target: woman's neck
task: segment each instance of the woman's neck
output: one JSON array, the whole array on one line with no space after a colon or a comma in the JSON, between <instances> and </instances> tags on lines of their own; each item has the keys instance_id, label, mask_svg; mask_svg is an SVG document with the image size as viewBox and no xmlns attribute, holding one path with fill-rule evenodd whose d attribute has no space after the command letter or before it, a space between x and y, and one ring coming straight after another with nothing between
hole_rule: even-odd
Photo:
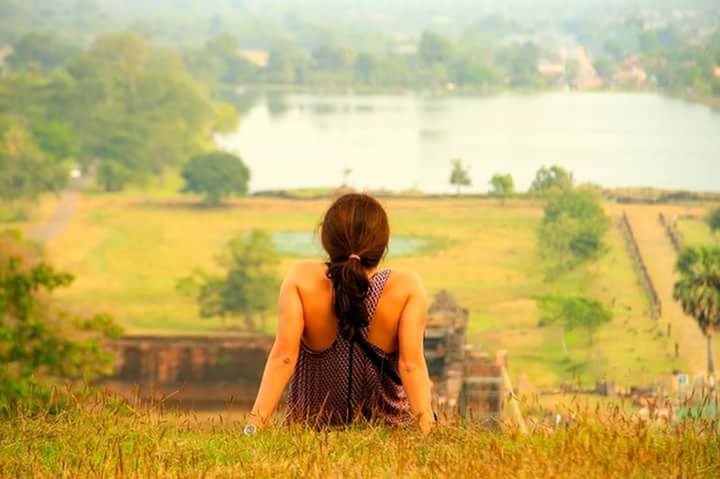
<instances>
[{"instance_id":1,"label":"woman's neck","mask_svg":"<svg viewBox=\"0 0 720 479\"><path fill-rule=\"evenodd\" d=\"M379 270L379 268L378 266L374 266L376 267L368 268L364 269L365 272L368 279L372 278Z\"/></svg>"}]
</instances>

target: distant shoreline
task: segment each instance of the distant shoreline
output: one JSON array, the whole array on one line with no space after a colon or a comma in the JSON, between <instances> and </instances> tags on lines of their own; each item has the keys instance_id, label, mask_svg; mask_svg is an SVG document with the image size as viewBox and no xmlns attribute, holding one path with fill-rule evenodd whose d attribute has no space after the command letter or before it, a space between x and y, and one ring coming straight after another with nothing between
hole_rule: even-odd
<instances>
[{"instance_id":1,"label":"distant shoreline","mask_svg":"<svg viewBox=\"0 0 720 479\"><path fill-rule=\"evenodd\" d=\"M290 84L239 84L234 86L227 85L227 87L240 89L239 94L250 92L286 94L309 94L321 96L326 95L351 96L400 95L425 95L441 97L463 97L467 96L488 97L506 94L531 95L553 93L606 93L629 94L653 94L668 98L684 100L690 103L704 105L720 112L720 96L711 96L692 93L680 93L650 88L598 88L582 90L576 89L550 88L502 88L462 87L454 89L389 86L329 86Z\"/></svg>"},{"instance_id":2,"label":"distant shoreline","mask_svg":"<svg viewBox=\"0 0 720 479\"><path fill-rule=\"evenodd\" d=\"M635 188L602 188L601 193L605 200L621 203L657 204L674 203L713 202L720 202L720 192L706 192L683 190L666 190L647 187L639 187ZM293 189L259 190L249 196L256 197L295 200L316 200L330 198L347 192L356 191L349 188L299 188ZM367 192L381 198L404 199L476 199L499 200L503 199L489 193L469 192L460 194L446 193L400 192L380 190L375 191L370 190ZM527 193L517 193L507 198L534 201L543 199L542 197Z\"/></svg>"}]
</instances>

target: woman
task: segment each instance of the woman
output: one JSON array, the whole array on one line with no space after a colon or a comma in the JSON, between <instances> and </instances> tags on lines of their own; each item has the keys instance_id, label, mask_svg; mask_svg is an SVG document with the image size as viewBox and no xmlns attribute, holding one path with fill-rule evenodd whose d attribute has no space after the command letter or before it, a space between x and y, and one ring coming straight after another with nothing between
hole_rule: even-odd
<instances>
[{"instance_id":1,"label":"woman","mask_svg":"<svg viewBox=\"0 0 720 479\"><path fill-rule=\"evenodd\" d=\"M304 261L296 263L287 274L282 284L279 297L279 319L276 338L265 367L260 387L245 432L251 434L265 425L289 381L288 414L290 419L316 426L345 425L356 418L379 419L391 425L405 425L416 421L423 432L429 431L434 421L431 405L430 382L423 352L423 339L427 308L426 295L420 280L414 273L377 269L387 250L389 234L388 217L380 204L371 196L363 194L349 194L338 198L325 214L321 228L322 245L331 260L327 263Z\"/></svg>"}]
</instances>

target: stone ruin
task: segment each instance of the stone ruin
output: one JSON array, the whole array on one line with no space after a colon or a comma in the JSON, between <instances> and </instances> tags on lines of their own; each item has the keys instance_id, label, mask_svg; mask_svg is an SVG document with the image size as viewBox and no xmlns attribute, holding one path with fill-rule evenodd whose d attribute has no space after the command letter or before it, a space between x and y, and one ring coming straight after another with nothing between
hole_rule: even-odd
<instances>
[{"instance_id":1,"label":"stone ruin","mask_svg":"<svg viewBox=\"0 0 720 479\"><path fill-rule=\"evenodd\" d=\"M466 333L469 315L468 310L459 306L451 294L442 290L435 295L434 300L429 309L425 337L425 355L433 386L433 399L436 410L447 415L459 414L465 417L499 418L502 412L504 392L501 367L486 354L473 352L466 342Z\"/></svg>"},{"instance_id":2,"label":"stone ruin","mask_svg":"<svg viewBox=\"0 0 720 479\"><path fill-rule=\"evenodd\" d=\"M254 399L266 359L274 338L267 336L225 335L219 336L128 336L113 342L112 346L116 353L115 373L101 382L107 388L124 396L134 398L162 400L170 404L201 409L211 409L222 407L230 401L240 407L249 407ZM470 352L466 345L467 309L461 308L447 291L439 291L429 309L425 340L425 354L433 386L433 400L438 412L451 415L494 417L501 413L503 393L500 368L485 355Z\"/></svg>"},{"instance_id":3,"label":"stone ruin","mask_svg":"<svg viewBox=\"0 0 720 479\"><path fill-rule=\"evenodd\" d=\"M438 405L442 407L456 407L461 392L464 373L466 327L468 320L468 311L460 307L449 293L443 290L436 294L433 302L428 311L428 319L425 334L425 355L429 371L434 387L434 395Z\"/></svg>"},{"instance_id":4,"label":"stone ruin","mask_svg":"<svg viewBox=\"0 0 720 479\"><path fill-rule=\"evenodd\" d=\"M116 353L115 373L101 382L105 387L126 397L146 399L165 400L169 403L201 409L211 409L222 406L229 401L244 407L251 405L258 387L267 355L274 339L267 336L224 335L216 336L128 336L112 342L112 347Z\"/></svg>"}]
</instances>

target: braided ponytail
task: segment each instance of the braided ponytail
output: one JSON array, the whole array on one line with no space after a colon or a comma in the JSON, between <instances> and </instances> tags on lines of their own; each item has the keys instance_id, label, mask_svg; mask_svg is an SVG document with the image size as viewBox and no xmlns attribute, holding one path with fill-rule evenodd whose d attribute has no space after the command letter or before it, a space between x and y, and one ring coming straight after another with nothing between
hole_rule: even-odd
<instances>
[{"instance_id":1,"label":"braided ponytail","mask_svg":"<svg viewBox=\"0 0 720 479\"><path fill-rule=\"evenodd\" d=\"M369 282L360 262L352 258L338 263L330 263L328 270L328 275L333 284L333 309L339 321L339 331L346 339L352 339L359 330L368 326L368 316L364 302L369 286Z\"/></svg>"},{"instance_id":2,"label":"braided ponytail","mask_svg":"<svg viewBox=\"0 0 720 479\"><path fill-rule=\"evenodd\" d=\"M321 237L323 246L330 258L327 274L333 285L333 309L338 321L339 332L347 339L351 339L363 328L368 327L369 321L365 300L370 285L366 270L377 266L386 252L389 239L389 227L386 213L378 201L366 194L350 194L339 197L326 213L321 226Z\"/></svg>"}]
</instances>

